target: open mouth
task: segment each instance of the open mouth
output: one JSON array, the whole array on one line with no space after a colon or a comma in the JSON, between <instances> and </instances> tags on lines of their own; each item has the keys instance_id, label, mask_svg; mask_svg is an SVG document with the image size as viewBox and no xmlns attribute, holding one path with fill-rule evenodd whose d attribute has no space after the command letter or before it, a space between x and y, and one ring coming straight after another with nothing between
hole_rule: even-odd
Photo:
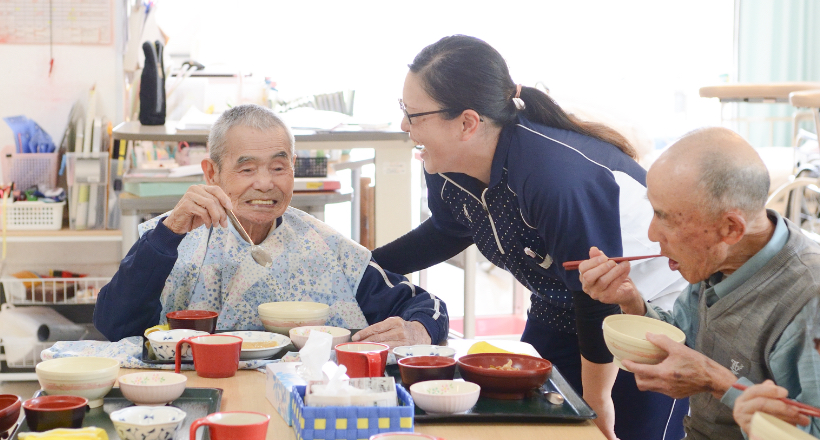
<instances>
[{"instance_id":1,"label":"open mouth","mask_svg":"<svg viewBox=\"0 0 820 440\"><path fill-rule=\"evenodd\" d=\"M245 202L248 204L256 206L272 206L277 204L277 201L273 200L259 199L255 199Z\"/></svg>"}]
</instances>

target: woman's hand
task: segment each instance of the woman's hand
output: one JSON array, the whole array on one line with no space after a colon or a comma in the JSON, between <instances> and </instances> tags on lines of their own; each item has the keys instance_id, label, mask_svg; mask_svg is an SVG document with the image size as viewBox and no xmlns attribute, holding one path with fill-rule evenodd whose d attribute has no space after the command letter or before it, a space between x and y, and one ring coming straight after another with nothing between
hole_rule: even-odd
<instances>
[{"instance_id":1,"label":"woman's hand","mask_svg":"<svg viewBox=\"0 0 820 440\"><path fill-rule=\"evenodd\" d=\"M375 342L387 344L391 347L407 346L412 345L427 345L431 344L431 339L425 327L419 321L405 321L399 317L390 317L381 322L372 325L356 333L351 339L355 342Z\"/></svg>"},{"instance_id":2,"label":"woman's hand","mask_svg":"<svg viewBox=\"0 0 820 440\"><path fill-rule=\"evenodd\" d=\"M777 399L789 396L785 388L775 385L773 381L767 380L761 384L755 385L745 390L735 401L733 413L734 419L743 430L748 433L752 417L756 412L761 411L779 418L791 424L808 425L809 421L808 417L799 413L797 408Z\"/></svg>"}]
</instances>

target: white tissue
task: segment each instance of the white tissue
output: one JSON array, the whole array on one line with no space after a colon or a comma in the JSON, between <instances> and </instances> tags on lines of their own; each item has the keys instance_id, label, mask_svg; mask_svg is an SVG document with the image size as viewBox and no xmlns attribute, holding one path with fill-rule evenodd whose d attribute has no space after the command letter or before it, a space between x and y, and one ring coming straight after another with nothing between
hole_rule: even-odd
<instances>
[{"instance_id":1,"label":"white tissue","mask_svg":"<svg viewBox=\"0 0 820 440\"><path fill-rule=\"evenodd\" d=\"M307 381L316 380L323 380L322 368L330 358L330 353L333 337L327 333L314 331L309 333L308 340L299 352L302 364L297 371L298 375Z\"/></svg>"},{"instance_id":2,"label":"white tissue","mask_svg":"<svg viewBox=\"0 0 820 440\"><path fill-rule=\"evenodd\" d=\"M43 348L43 342L51 342L63 340L78 340L84 336L87 330L83 327L72 322L49 307L4 307L0 312L0 339L2 339L7 362L11 364L35 357L33 351L38 351Z\"/></svg>"}]
</instances>

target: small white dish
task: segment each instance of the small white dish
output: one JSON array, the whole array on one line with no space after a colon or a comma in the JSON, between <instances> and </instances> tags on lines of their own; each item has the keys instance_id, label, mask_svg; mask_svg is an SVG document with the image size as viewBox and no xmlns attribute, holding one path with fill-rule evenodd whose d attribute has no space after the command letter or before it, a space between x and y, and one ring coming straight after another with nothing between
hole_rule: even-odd
<instances>
[{"instance_id":1,"label":"small white dish","mask_svg":"<svg viewBox=\"0 0 820 440\"><path fill-rule=\"evenodd\" d=\"M242 348L240 354L240 360L246 360L265 359L274 355L292 342L289 337L280 334L262 331L234 331L230 332L221 332L220 335L232 335L237 336L243 339Z\"/></svg>"},{"instance_id":2,"label":"small white dish","mask_svg":"<svg viewBox=\"0 0 820 440\"><path fill-rule=\"evenodd\" d=\"M124 397L137 405L164 405L173 401L180 397L185 389L187 381L187 377L181 374L170 372L141 372L139 373L133 373L120 376L118 380L120 389Z\"/></svg>"},{"instance_id":3,"label":"small white dish","mask_svg":"<svg viewBox=\"0 0 820 440\"><path fill-rule=\"evenodd\" d=\"M178 341L186 337L205 335L209 334L208 332L185 329L174 329L176 330L158 331L150 333L147 337L156 358L160 360L174 360L176 353L176 345ZM181 359L192 359L192 354L190 344L185 344L182 348Z\"/></svg>"},{"instance_id":4,"label":"small white dish","mask_svg":"<svg viewBox=\"0 0 820 440\"><path fill-rule=\"evenodd\" d=\"M414 383L409 389L416 405L426 412L432 414L454 414L466 412L475 405L479 397L481 387L477 384L460 380L433 380Z\"/></svg>"},{"instance_id":5,"label":"small white dish","mask_svg":"<svg viewBox=\"0 0 820 440\"><path fill-rule=\"evenodd\" d=\"M392 350L397 360L407 357L420 356L438 356L454 358L456 350L450 347L435 345L416 345L412 346L407 346L397 347Z\"/></svg>"},{"instance_id":6,"label":"small white dish","mask_svg":"<svg viewBox=\"0 0 820 440\"><path fill-rule=\"evenodd\" d=\"M148 407L144 406L125 407L110 414L111 419L120 438L124 440L173 440L179 428L182 424L186 416L185 412L178 408L169 406Z\"/></svg>"},{"instance_id":7,"label":"small white dish","mask_svg":"<svg viewBox=\"0 0 820 440\"><path fill-rule=\"evenodd\" d=\"M291 329L289 333L291 340L296 348L299 350L305 345L309 336L312 331L317 331L330 334L332 338L331 348L335 347L336 345L350 341L351 335L351 331L343 328L330 326L303 326Z\"/></svg>"}]
</instances>

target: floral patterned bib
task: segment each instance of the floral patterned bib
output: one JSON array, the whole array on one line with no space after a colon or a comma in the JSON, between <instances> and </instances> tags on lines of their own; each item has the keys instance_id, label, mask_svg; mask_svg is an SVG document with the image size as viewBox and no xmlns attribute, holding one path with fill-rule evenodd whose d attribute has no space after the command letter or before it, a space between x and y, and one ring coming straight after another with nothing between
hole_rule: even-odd
<instances>
[{"instance_id":1,"label":"floral patterned bib","mask_svg":"<svg viewBox=\"0 0 820 440\"><path fill-rule=\"evenodd\" d=\"M358 329L368 325L356 299L357 289L371 257L370 251L340 234L329 226L306 213L289 206L279 225L272 230L260 246L272 255L273 265L269 269L258 265L251 257L250 246L233 226L208 228L202 226L188 233L178 247L178 258L165 284L161 297L163 307L159 323L165 323L167 312L189 309L219 311L217 330L264 330L257 312L258 305L269 302L284 301L309 301L328 304L331 311L326 325ZM154 228L165 213L138 226L140 235Z\"/></svg>"}]
</instances>

